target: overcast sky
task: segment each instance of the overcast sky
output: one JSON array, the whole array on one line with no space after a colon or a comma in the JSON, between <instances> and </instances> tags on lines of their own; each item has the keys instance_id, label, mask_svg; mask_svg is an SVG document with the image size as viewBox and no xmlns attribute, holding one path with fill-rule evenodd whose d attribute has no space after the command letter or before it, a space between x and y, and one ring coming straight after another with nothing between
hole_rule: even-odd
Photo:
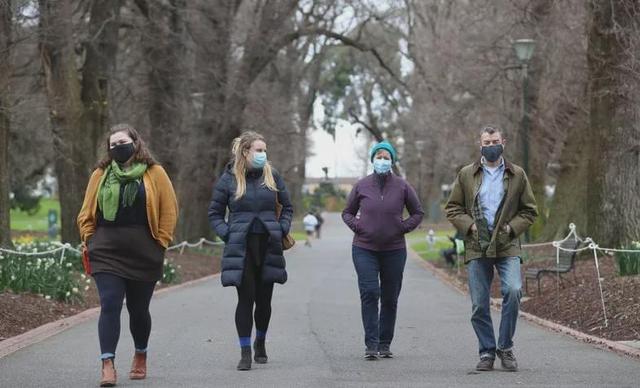
<instances>
[{"instance_id":1,"label":"overcast sky","mask_svg":"<svg viewBox=\"0 0 640 388\"><path fill-rule=\"evenodd\" d=\"M322 129L320 125L314 126L320 129L312 129L310 137L312 154L307 158L306 165L306 175L309 177L320 177L324 176L322 167L329 167L329 177L358 177L362 176L366 173L365 168L371 169L365 162L368 151L368 146L363 132L356 137L356 127L345 121L339 121L336 131L336 137L335 142L332 136Z\"/></svg>"}]
</instances>

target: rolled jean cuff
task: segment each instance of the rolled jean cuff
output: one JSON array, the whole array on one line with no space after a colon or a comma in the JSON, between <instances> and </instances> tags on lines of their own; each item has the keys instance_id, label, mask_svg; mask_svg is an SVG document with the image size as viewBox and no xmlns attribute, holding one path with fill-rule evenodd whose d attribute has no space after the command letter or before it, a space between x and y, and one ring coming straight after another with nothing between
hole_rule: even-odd
<instances>
[{"instance_id":1,"label":"rolled jean cuff","mask_svg":"<svg viewBox=\"0 0 640 388\"><path fill-rule=\"evenodd\" d=\"M483 352L485 353L480 354L480 358L488 358L495 359L495 354L493 353L487 352Z\"/></svg>"},{"instance_id":2,"label":"rolled jean cuff","mask_svg":"<svg viewBox=\"0 0 640 388\"><path fill-rule=\"evenodd\" d=\"M105 360L111 358L115 358L115 354L113 353L104 353L100 355L100 359L103 360Z\"/></svg>"}]
</instances>

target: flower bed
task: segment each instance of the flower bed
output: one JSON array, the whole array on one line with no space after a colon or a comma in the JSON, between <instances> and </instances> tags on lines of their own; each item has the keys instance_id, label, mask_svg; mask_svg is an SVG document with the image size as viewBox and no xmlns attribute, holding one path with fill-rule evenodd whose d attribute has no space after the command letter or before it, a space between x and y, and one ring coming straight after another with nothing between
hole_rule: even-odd
<instances>
[{"instance_id":1,"label":"flower bed","mask_svg":"<svg viewBox=\"0 0 640 388\"><path fill-rule=\"evenodd\" d=\"M55 243L47 242L16 243L15 252L0 252L0 292L5 290L15 293L27 292L39 295L46 299L53 299L71 303L81 301L92 280L83 273L80 255L76 249L66 249ZM165 260L164 264L162 284L175 283L178 279L177 267L172 260Z\"/></svg>"},{"instance_id":2,"label":"flower bed","mask_svg":"<svg viewBox=\"0 0 640 388\"><path fill-rule=\"evenodd\" d=\"M17 293L0 290L0 341L13 336L17 335L46 323L71 316L92 307L99 306L99 300L94 282L86 283L88 277L82 278L80 258L76 257L77 262L72 262L72 267L76 269L75 273L80 280L84 280L86 285L78 290L83 299L71 302L60 301L53 298L47 299L42 295L26 292ZM164 273L166 277L158 284L157 288L167 287L170 279L172 283L179 283L201 278L218 272L220 268L220 249L190 249L185 250L184 254L175 251L167 252L167 260Z\"/></svg>"}]
</instances>

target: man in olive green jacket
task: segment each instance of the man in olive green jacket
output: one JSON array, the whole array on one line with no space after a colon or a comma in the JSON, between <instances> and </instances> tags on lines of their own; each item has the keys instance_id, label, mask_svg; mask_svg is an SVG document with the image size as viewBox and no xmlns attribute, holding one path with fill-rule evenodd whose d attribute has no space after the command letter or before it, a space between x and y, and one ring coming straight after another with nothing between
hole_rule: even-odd
<instances>
[{"instance_id":1,"label":"man in olive green jacket","mask_svg":"<svg viewBox=\"0 0 640 388\"><path fill-rule=\"evenodd\" d=\"M478 338L480 359L476 369L483 371L492 370L496 355L501 359L503 368L510 371L517 371L517 363L513 351L513 339L518 315L522 284L520 271L521 257L520 237L535 220L537 213L535 199L524 169L505 160L502 155L506 142L500 129L488 126L481 130L480 142L482 158L460 170L445 208L447 218L465 238L465 262L467 266L470 293L472 301L472 324ZM497 347L490 312L490 290L495 266L500 277L503 300L498 342Z\"/></svg>"}]
</instances>

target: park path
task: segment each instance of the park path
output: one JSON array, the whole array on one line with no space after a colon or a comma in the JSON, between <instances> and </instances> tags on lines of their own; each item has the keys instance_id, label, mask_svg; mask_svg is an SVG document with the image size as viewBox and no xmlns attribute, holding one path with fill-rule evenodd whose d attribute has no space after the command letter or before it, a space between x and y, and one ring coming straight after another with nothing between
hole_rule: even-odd
<instances>
[{"instance_id":1,"label":"park path","mask_svg":"<svg viewBox=\"0 0 640 388\"><path fill-rule=\"evenodd\" d=\"M133 349L124 313L123 332L116 362L120 387L368 387L454 387L459 386L492 387L534 386L545 387L637 387L640 380L640 362L598 349L565 336L546 331L521 320L516 335L516 352L521 368L518 373L493 372L478 374L472 370L477 360L476 340L469 322L470 306L469 299L443 284L411 257L407 262L403 289L400 299L396 335L392 348L397 357L388 360L364 361L358 290L350 255L351 233L341 222L338 214L327 215L323 238L309 248L299 244L287 254L290 282L275 289L272 322L268 337L269 364L255 366L249 373L234 370L239 357L233 319L236 297L235 289L222 287L218 279L158 296L152 303L153 329L149 353L149 376L146 381L132 382L126 378ZM0 359L0 387L94 387L99 376L96 324L94 320L77 326L41 342Z\"/></svg>"}]
</instances>

